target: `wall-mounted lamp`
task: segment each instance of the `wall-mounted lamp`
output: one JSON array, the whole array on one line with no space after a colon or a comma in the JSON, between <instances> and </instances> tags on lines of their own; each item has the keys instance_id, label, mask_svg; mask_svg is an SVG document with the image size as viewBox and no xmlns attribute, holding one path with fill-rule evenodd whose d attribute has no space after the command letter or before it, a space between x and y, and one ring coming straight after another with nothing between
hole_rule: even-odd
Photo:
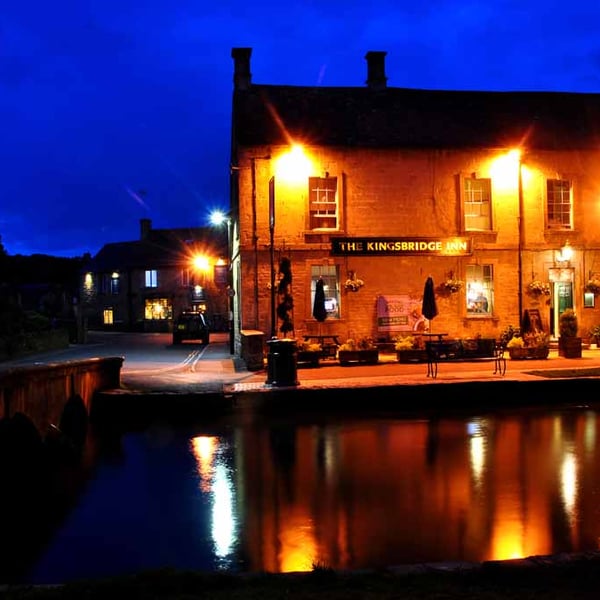
<instances>
[{"instance_id":1,"label":"wall-mounted lamp","mask_svg":"<svg viewBox=\"0 0 600 600\"><path fill-rule=\"evenodd\" d=\"M557 255L557 262L570 262L573 255L573 250L571 246L567 240Z\"/></svg>"}]
</instances>

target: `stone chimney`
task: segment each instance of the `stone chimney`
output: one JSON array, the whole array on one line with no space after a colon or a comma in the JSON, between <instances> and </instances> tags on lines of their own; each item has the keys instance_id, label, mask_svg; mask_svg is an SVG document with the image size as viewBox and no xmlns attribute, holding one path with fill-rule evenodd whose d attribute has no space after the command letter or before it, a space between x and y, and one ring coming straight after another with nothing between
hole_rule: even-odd
<instances>
[{"instance_id":1,"label":"stone chimney","mask_svg":"<svg viewBox=\"0 0 600 600\"><path fill-rule=\"evenodd\" d=\"M385 75L385 57L388 52L380 51L370 51L365 55L368 65L368 78L366 82L369 89L376 90L381 90L387 88L387 78Z\"/></svg>"},{"instance_id":2,"label":"stone chimney","mask_svg":"<svg viewBox=\"0 0 600 600\"><path fill-rule=\"evenodd\" d=\"M252 52L252 48L233 48L231 55L234 60L234 89L239 90L247 90L251 87L250 57Z\"/></svg>"},{"instance_id":3,"label":"stone chimney","mask_svg":"<svg viewBox=\"0 0 600 600\"><path fill-rule=\"evenodd\" d=\"M148 239L150 232L152 228L151 220L146 218L142 218L141 220L140 218L140 240L144 240Z\"/></svg>"}]
</instances>

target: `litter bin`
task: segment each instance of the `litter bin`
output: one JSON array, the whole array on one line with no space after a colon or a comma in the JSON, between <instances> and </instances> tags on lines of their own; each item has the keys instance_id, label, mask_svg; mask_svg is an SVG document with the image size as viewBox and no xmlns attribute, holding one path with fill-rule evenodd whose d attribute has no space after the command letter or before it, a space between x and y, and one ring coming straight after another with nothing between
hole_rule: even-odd
<instances>
[{"instance_id":1,"label":"litter bin","mask_svg":"<svg viewBox=\"0 0 600 600\"><path fill-rule=\"evenodd\" d=\"M277 386L293 386L298 385L297 374L297 349L296 340L290 339L278 339L274 338L266 342L268 347L267 362L267 379L266 384Z\"/></svg>"}]
</instances>

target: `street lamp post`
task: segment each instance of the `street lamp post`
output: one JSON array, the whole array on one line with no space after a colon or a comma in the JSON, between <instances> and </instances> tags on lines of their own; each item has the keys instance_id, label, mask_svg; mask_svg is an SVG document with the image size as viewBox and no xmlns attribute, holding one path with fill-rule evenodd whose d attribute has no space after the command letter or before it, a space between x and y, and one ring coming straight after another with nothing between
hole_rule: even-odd
<instances>
[{"instance_id":1,"label":"street lamp post","mask_svg":"<svg viewBox=\"0 0 600 600\"><path fill-rule=\"evenodd\" d=\"M220 211L216 211L210 214L210 222L215 225L221 225L225 222L227 229L227 240L228 266L227 288L228 300L229 343L230 354L234 356L235 350L234 313L234 306L233 267L232 223L232 219Z\"/></svg>"},{"instance_id":2,"label":"street lamp post","mask_svg":"<svg viewBox=\"0 0 600 600\"><path fill-rule=\"evenodd\" d=\"M274 246L275 211L275 180L273 176L269 181L269 220L270 242L270 262L271 312L271 338L276 338L275 297L275 281Z\"/></svg>"}]
</instances>

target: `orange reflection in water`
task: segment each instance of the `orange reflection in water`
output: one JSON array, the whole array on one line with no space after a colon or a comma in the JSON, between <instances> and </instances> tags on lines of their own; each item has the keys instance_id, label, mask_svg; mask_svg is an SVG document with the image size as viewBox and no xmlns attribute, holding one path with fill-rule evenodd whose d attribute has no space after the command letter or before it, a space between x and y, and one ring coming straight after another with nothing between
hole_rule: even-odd
<instances>
[{"instance_id":1,"label":"orange reflection in water","mask_svg":"<svg viewBox=\"0 0 600 600\"><path fill-rule=\"evenodd\" d=\"M592 506L600 481L600 469L594 435L589 432L598 427L597 418L578 414L532 416L528 414L486 417L469 422L460 418L418 421L386 420L327 425L281 426L268 432L260 429L240 430L238 459L243 461L244 542L250 570L285 571L310 570L315 564L337 568L370 568L409 563L456 560L475 561L505 559L558 552L597 549L600 519ZM581 497L581 477L587 480L588 495Z\"/></svg>"}]
</instances>

